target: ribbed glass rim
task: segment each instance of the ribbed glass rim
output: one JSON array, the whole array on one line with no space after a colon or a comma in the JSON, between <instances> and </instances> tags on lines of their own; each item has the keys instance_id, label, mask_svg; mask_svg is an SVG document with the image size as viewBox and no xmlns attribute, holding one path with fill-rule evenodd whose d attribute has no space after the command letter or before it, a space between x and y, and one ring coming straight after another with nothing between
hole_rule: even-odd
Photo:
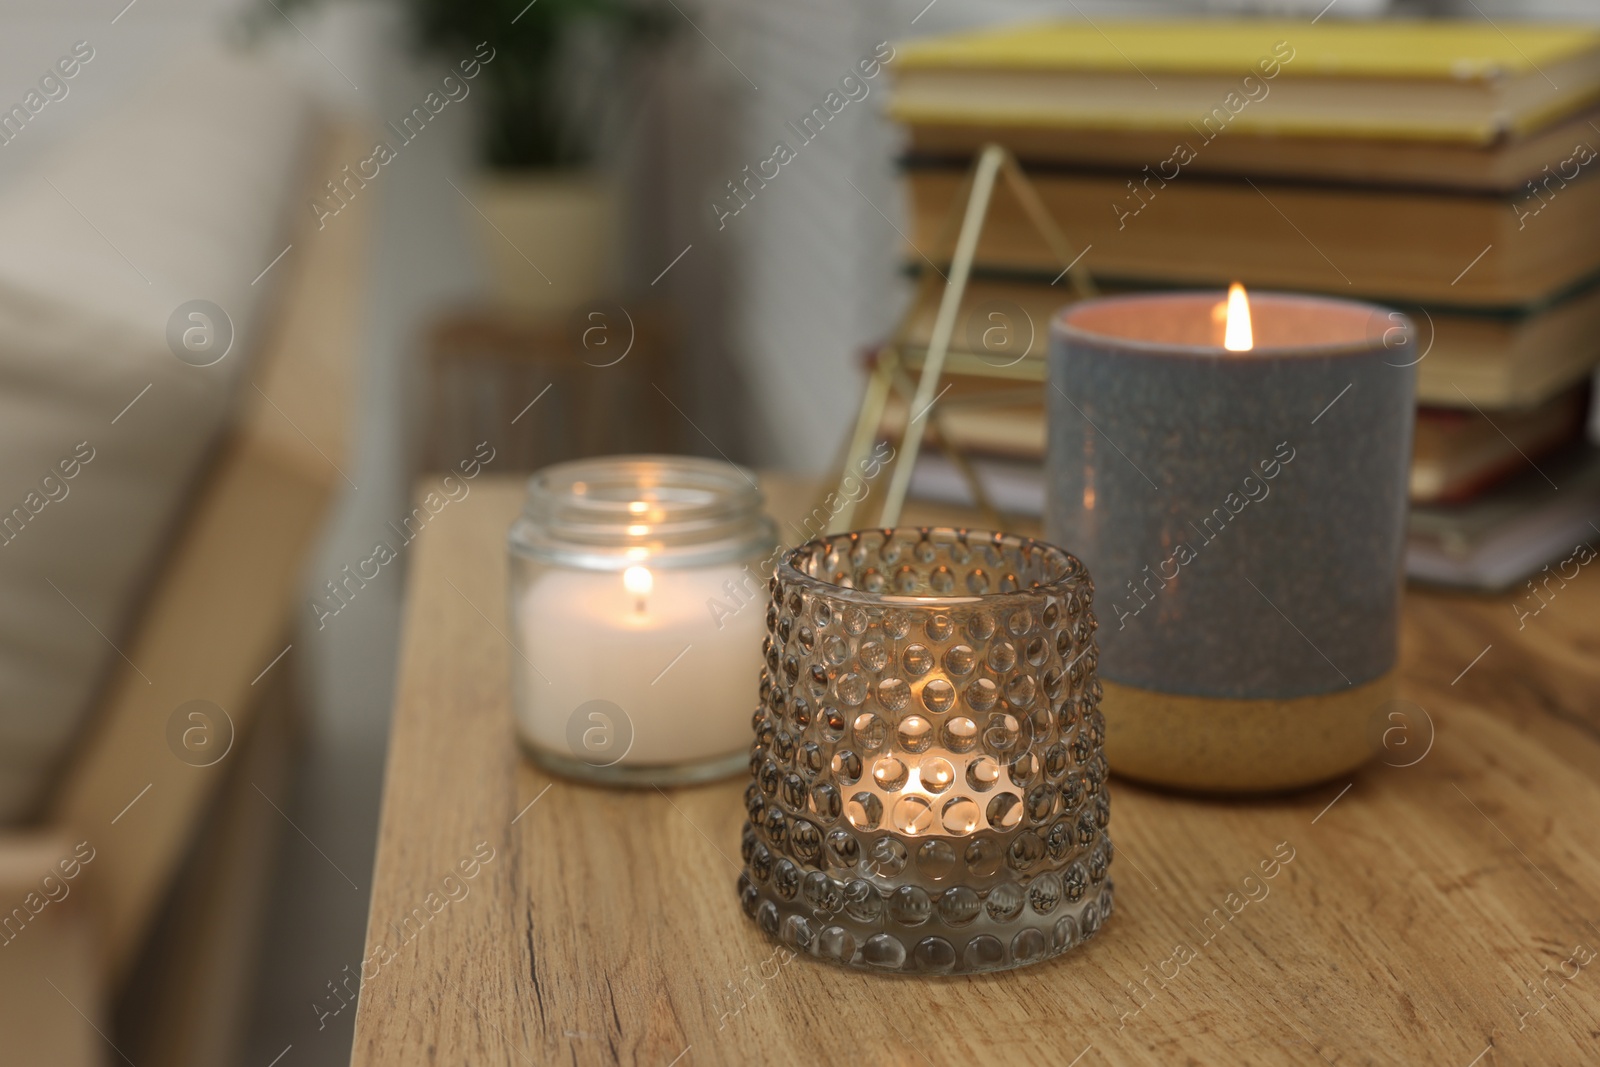
<instances>
[{"instance_id":1,"label":"ribbed glass rim","mask_svg":"<svg viewBox=\"0 0 1600 1067\"><path fill-rule=\"evenodd\" d=\"M1000 604L1010 600L1023 600L1046 594L1082 593L1092 583L1087 568L1077 556L1049 542L1037 538L1003 532L948 526L903 526L885 529L852 531L813 539L784 553L775 573L780 581L832 599L861 605L934 608L944 605ZM918 540L931 536L958 540L965 545L986 544L1021 556L1040 552L1056 569L1056 577L1017 589L982 593L940 594L907 594L866 591L811 574L797 567L797 561L818 551L858 539L868 533L883 534L886 541L915 534Z\"/></svg>"},{"instance_id":2,"label":"ribbed glass rim","mask_svg":"<svg viewBox=\"0 0 1600 1067\"><path fill-rule=\"evenodd\" d=\"M609 569L625 567L640 559L670 566L729 560L771 550L776 544L775 528L763 513L764 497L751 471L737 465L698 457L670 455L624 455L566 461L539 470L528 479L525 507L508 532L509 548L520 555L570 565Z\"/></svg>"}]
</instances>

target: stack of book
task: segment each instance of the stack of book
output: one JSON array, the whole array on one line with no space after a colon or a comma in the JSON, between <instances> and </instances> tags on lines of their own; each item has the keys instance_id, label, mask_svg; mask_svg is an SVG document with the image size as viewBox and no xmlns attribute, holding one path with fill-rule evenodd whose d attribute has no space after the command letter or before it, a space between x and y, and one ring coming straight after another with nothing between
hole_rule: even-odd
<instances>
[{"instance_id":1,"label":"stack of book","mask_svg":"<svg viewBox=\"0 0 1600 1067\"><path fill-rule=\"evenodd\" d=\"M1407 311L1418 325L1418 423L1412 482L1414 510L1411 570L1416 578L1479 587L1502 586L1595 533L1600 507L1588 478L1587 506L1574 507L1539 464L1544 459L1580 475L1596 461L1581 451L1591 375L1600 358L1600 28L1451 22L1303 23L1214 21L1037 24L916 41L900 48L890 113L910 130L905 169L914 249L934 248L980 147L996 141L1014 153L1104 289L1247 286L1366 298ZM1018 403L1017 381L1040 383L1050 317L1068 298L1058 263L1012 197L995 194L955 342L982 350L996 326L1031 338L1027 356L954 382L943 432L976 460L997 507L1025 512L1042 506L1043 395ZM913 490L944 498L965 494L964 482L936 457L920 466ZM931 307L910 332L913 351L932 335ZM1006 390L993 410L971 405L988 389ZM1521 532L1511 552L1500 535L1513 520ZM1529 492L1520 474L1544 483L1548 498Z\"/></svg>"}]
</instances>

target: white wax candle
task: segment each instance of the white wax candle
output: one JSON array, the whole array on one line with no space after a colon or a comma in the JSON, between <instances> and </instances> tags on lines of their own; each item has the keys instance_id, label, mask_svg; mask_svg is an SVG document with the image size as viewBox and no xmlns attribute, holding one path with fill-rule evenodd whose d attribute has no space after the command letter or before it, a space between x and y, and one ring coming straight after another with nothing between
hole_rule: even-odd
<instances>
[{"instance_id":1,"label":"white wax candle","mask_svg":"<svg viewBox=\"0 0 1600 1067\"><path fill-rule=\"evenodd\" d=\"M517 605L526 659L515 658L525 697L517 711L523 733L529 741L567 758L586 759L569 744L569 723L575 711L589 700L608 700L622 709L631 724L634 741L619 766L689 763L737 752L751 743L751 716L757 703L765 607L764 589L737 563L688 569L650 568L647 582L636 573L625 582L624 573L551 569L538 576ZM725 609L740 602L727 593L730 580L745 600L731 615ZM712 599L724 606L714 613Z\"/></svg>"}]
</instances>

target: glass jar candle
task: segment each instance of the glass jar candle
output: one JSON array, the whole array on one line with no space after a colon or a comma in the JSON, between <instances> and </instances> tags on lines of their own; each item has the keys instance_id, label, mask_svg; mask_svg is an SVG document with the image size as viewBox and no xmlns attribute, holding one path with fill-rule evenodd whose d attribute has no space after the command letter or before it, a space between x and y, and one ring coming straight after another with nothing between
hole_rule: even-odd
<instances>
[{"instance_id":1,"label":"glass jar candle","mask_svg":"<svg viewBox=\"0 0 1600 1067\"><path fill-rule=\"evenodd\" d=\"M520 738L536 763L565 776L622 784L663 784L708 780L743 768L751 718L750 687L760 673L766 583L777 547L774 526L762 513L763 497L749 472L731 464L679 456L620 456L576 461L548 467L530 478L526 506L509 531L509 585L513 702Z\"/></svg>"},{"instance_id":2,"label":"glass jar candle","mask_svg":"<svg viewBox=\"0 0 1600 1067\"><path fill-rule=\"evenodd\" d=\"M1093 585L1081 561L1056 547L1021 537L939 528L863 531L827 537L792 550L778 567L766 619L768 634L751 765L739 893L745 910L768 935L821 960L868 971L935 974L991 972L1046 959L1094 935L1113 909L1103 717L1098 709Z\"/></svg>"}]
</instances>

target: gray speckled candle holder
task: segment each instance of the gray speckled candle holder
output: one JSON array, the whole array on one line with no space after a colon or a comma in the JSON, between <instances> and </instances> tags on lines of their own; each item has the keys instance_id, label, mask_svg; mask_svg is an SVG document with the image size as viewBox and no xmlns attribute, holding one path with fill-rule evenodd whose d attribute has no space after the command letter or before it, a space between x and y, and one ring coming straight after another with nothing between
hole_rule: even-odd
<instances>
[{"instance_id":1,"label":"gray speckled candle holder","mask_svg":"<svg viewBox=\"0 0 1600 1067\"><path fill-rule=\"evenodd\" d=\"M1368 721L1392 694L1414 404L1414 330L1402 315L1370 304L1283 294L1251 294L1255 348L1237 353L1223 350L1219 293L1165 293L1115 297L1072 305L1052 325L1046 537L1077 552L1097 577L1108 760L1118 773L1171 786L1221 791L1282 789L1315 782L1358 766L1369 756Z\"/></svg>"}]
</instances>

